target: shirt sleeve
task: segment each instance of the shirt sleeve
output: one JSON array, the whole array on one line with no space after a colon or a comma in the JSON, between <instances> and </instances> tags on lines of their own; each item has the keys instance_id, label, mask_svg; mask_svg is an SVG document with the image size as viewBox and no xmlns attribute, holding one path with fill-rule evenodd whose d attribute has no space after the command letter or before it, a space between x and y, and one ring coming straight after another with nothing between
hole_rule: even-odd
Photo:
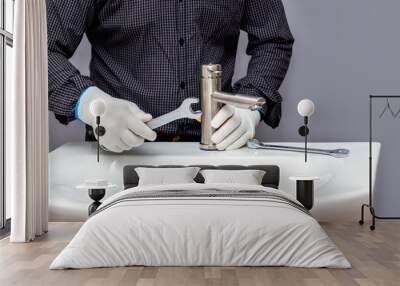
<instances>
[{"instance_id":1,"label":"shirt sleeve","mask_svg":"<svg viewBox=\"0 0 400 286\"><path fill-rule=\"evenodd\" d=\"M290 62L294 40L288 25L283 5L281 0L246 0L244 12L241 22L241 29L248 33L248 38L249 42L246 50L247 54L251 56L246 77L241 79L235 83L233 88L235 92L257 96L261 96L265 98L267 102L266 107L261 111L263 120L269 125L274 128L278 126L281 118L281 104L282 98L278 91L285 76Z\"/></svg>"},{"instance_id":2,"label":"shirt sleeve","mask_svg":"<svg viewBox=\"0 0 400 286\"><path fill-rule=\"evenodd\" d=\"M49 110L54 112L56 117L61 123L66 124L74 119L73 108L78 98L82 91L93 84L89 77L84 76L71 64L69 60L74 53L82 39L85 32L90 26L94 12L94 0L47 0L48 39L49 99Z\"/></svg>"}]
</instances>

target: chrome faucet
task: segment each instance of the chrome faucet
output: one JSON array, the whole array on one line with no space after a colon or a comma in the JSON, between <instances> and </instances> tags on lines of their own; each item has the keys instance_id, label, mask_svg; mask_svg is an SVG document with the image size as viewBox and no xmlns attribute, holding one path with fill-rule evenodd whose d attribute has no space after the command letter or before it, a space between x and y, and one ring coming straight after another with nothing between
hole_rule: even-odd
<instances>
[{"instance_id":1,"label":"chrome faucet","mask_svg":"<svg viewBox=\"0 0 400 286\"><path fill-rule=\"evenodd\" d=\"M228 104L240 108L255 110L260 109L266 102L264 98L245 95L225 93L221 91L221 82L222 72L221 65L217 64L210 64L206 65L202 65L201 86L201 108L202 112L201 119L201 136L200 149L207 150L217 150L216 145L210 140L215 130L211 125L212 118L213 118L224 104Z\"/></svg>"}]
</instances>

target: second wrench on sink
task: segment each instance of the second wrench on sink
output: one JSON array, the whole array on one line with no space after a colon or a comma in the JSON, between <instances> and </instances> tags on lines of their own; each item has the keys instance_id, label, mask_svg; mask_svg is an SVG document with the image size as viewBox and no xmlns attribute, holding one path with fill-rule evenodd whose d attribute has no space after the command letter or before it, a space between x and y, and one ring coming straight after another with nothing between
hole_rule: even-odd
<instances>
[{"instance_id":1,"label":"second wrench on sink","mask_svg":"<svg viewBox=\"0 0 400 286\"><path fill-rule=\"evenodd\" d=\"M305 149L301 147L289 146L275 145L267 144L256 139L252 139L247 142L247 147L251 149L259 149L276 150L283 151L300 152L304 152ZM308 148L307 150L309 154L310 153L322 155L326 155L337 158L344 158L349 156L350 154L350 150L342 148L340 149L324 149L312 148Z\"/></svg>"},{"instance_id":2,"label":"second wrench on sink","mask_svg":"<svg viewBox=\"0 0 400 286\"><path fill-rule=\"evenodd\" d=\"M184 100L178 108L170 112L155 118L146 123L151 129L155 129L167 124L173 121L184 118L194 119L200 122L201 114L201 110L195 111L192 109L191 105L199 102L199 99L195 98L188 98Z\"/></svg>"}]
</instances>

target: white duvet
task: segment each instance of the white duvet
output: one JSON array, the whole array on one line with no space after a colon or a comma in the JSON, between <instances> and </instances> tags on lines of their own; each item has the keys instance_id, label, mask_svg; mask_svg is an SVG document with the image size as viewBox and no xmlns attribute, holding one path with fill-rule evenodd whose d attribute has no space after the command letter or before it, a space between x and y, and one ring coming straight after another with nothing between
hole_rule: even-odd
<instances>
[{"instance_id":1,"label":"white duvet","mask_svg":"<svg viewBox=\"0 0 400 286\"><path fill-rule=\"evenodd\" d=\"M106 267L135 265L156 266L282 266L349 268L350 264L341 252L330 239L315 219L292 206L262 199L230 198L203 198L167 199L163 198L120 202L105 209L87 220L73 239L51 264L50 269ZM106 200L102 206L130 192L177 190L201 190L213 188L220 190L258 190L273 191L294 201L292 197L281 191L260 186L208 184L184 184L133 188L119 193Z\"/></svg>"}]
</instances>

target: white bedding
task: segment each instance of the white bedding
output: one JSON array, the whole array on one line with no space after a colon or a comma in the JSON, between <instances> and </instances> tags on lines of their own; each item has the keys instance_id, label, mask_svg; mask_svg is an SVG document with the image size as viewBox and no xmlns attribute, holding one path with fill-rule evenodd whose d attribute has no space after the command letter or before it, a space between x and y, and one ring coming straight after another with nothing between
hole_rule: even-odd
<instances>
[{"instance_id":1,"label":"white bedding","mask_svg":"<svg viewBox=\"0 0 400 286\"><path fill-rule=\"evenodd\" d=\"M50 269L106 267L135 265L156 266L275 266L350 268L349 262L326 234L315 219L295 207L277 202L251 198L196 198L179 199L175 198L150 199L123 201L110 206L87 220L73 239L51 264ZM105 201L102 206L132 192L179 190L202 190L206 189L231 190L261 190L278 194L294 200L291 196L281 191L260 186L249 185L213 184L186 184L176 185L137 187L116 194Z\"/></svg>"}]
</instances>

